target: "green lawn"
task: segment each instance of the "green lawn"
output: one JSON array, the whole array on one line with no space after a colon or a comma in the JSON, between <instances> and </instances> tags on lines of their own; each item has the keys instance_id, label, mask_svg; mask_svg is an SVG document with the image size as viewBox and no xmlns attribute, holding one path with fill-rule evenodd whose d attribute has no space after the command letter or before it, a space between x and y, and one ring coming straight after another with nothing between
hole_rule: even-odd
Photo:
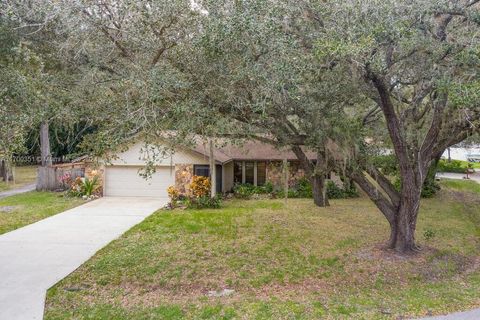
<instances>
[{"instance_id":1,"label":"green lawn","mask_svg":"<svg viewBox=\"0 0 480 320\"><path fill-rule=\"evenodd\" d=\"M453 190L463 191L467 191L475 193L480 193L480 184L474 181L468 180L462 180L446 179L442 179L442 184L445 188Z\"/></svg>"},{"instance_id":2,"label":"green lawn","mask_svg":"<svg viewBox=\"0 0 480 320\"><path fill-rule=\"evenodd\" d=\"M441 313L480 306L480 202L477 194L463 190L468 188L460 180L459 187L448 182L439 196L423 201L417 231L417 240L424 248L422 254L407 258L383 250L382 245L388 234L387 224L368 199L332 200L332 207L327 209L314 207L311 200L302 199L290 200L286 206L281 200L229 201L219 210L187 210L159 211L102 250L71 275L49 290L47 300L46 319L335 319L392 319ZM227 289L236 290L231 296L209 297L208 291Z\"/></svg>"},{"instance_id":3,"label":"green lawn","mask_svg":"<svg viewBox=\"0 0 480 320\"><path fill-rule=\"evenodd\" d=\"M85 202L83 200L76 198L67 198L63 196L63 194L48 192L31 192L0 199L0 234L17 229L24 226L61 212Z\"/></svg>"},{"instance_id":4,"label":"green lawn","mask_svg":"<svg viewBox=\"0 0 480 320\"><path fill-rule=\"evenodd\" d=\"M23 166L21 167L14 167L14 173L15 181L10 182L6 183L7 182L0 181L0 192L24 186L28 184L34 183L36 181L37 173L37 166Z\"/></svg>"}]
</instances>

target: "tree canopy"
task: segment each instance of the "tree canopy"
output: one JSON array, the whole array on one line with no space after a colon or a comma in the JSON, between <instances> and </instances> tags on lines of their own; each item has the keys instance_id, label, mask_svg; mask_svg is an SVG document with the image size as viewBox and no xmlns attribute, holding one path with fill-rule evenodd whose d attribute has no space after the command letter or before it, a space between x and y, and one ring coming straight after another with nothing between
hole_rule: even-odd
<instances>
[{"instance_id":1,"label":"tree canopy","mask_svg":"<svg viewBox=\"0 0 480 320\"><path fill-rule=\"evenodd\" d=\"M194 134L214 139L255 139L293 150L317 189L316 204L327 205L327 199L321 196L327 174L333 170L354 180L378 207L391 226L390 247L400 252L416 251L415 230L422 187L432 167L445 149L475 135L480 125L479 76L480 56L478 32L480 20L479 0L450 1L446 0L379 1L375 0L321 1L317 0L285 1L252 0L180 1L156 1L134 2L125 0L58 2L43 0L34 8L29 2L7 1L2 5L2 19L15 26L13 36L18 38L16 48L24 48L23 55L33 47L42 67L4 63L1 81L8 82L9 98L24 84L25 72L38 72L28 84L36 98L32 100L23 95L16 105L37 105L34 120L79 118L78 109L83 111L81 119L99 130L83 143L88 152L100 154L140 134L148 142L154 142L164 131L175 130L177 142L188 144ZM399 191L375 163L375 155L392 151L398 163L401 185ZM305 148L315 151L318 158L313 162L305 157ZM17 113L7 111L5 98L0 111L11 117ZM4 51L6 58L14 56L13 51Z\"/></svg>"}]
</instances>

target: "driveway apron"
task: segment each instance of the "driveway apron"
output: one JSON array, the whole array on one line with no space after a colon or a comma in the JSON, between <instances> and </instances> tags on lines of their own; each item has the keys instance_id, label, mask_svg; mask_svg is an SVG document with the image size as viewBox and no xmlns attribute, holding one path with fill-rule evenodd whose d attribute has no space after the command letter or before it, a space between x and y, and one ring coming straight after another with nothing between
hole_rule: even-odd
<instances>
[{"instance_id":1,"label":"driveway apron","mask_svg":"<svg viewBox=\"0 0 480 320\"><path fill-rule=\"evenodd\" d=\"M46 292L49 288L72 272L95 254L99 250L167 203L168 199L106 197L85 204L35 223L0 236L0 320L19 320L42 319Z\"/></svg>"}]
</instances>

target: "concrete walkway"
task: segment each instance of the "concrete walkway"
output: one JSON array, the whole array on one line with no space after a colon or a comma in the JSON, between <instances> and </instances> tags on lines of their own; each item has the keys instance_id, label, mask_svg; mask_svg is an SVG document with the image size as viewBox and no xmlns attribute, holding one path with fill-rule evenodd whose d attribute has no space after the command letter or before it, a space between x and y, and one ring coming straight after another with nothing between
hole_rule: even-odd
<instances>
[{"instance_id":1,"label":"concrete walkway","mask_svg":"<svg viewBox=\"0 0 480 320\"><path fill-rule=\"evenodd\" d=\"M436 177L441 179L444 178L449 179L453 179L464 180L464 177L467 175L460 173L438 173L437 172ZM473 173L475 174L469 174L469 180L475 181L479 183L480 183L480 173L478 172Z\"/></svg>"},{"instance_id":2,"label":"concrete walkway","mask_svg":"<svg viewBox=\"0 0 480 320\"><path fill-rule=\"evenodd\" d=\"M168 199L126 198L107 197L94 201L0 236L0 320L21 320L42 319L43 315L46 290L65 277L90 258L100 249L164 205Z\"/></svg>"},{"instance_id":3,"label":"concrete walkway","mask_svg":"<svg viewBox=\"0 0 480 320\"><path fill-rule=\"evenodd\" d=\"M22 186L22 187L2 192L0 192L0 199L3 198L10 196L11 196L28 192L33 191L36 189L36 184L30 184L28 185Z\"/></svg>"},{"instance_id":4,"label":"concrete walkway","mask_svg":"<svg viewBox=\"0 0 480 320\"><path fill-rule=\"evenodd\" d=\"M475 309L477 310L470 310L472 311L454 313L449 315L432 317L420 319L418 320L476 320L480 319L480 309Z\"/></svg>"}]
</instances>

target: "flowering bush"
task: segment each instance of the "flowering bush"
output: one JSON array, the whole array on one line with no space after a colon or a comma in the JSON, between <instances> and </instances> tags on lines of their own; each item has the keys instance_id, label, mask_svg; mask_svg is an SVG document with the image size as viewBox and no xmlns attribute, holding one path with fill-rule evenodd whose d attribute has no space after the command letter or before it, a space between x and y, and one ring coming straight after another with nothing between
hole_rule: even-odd
<instances>
[{"instance_id":1,"label":"flowering bush","mask_svg":"<svg viewBox=\"0 0 480 320\"><path fill-rule=\"evenodd\" d=\"M78 177L71 181L71 183L68 192L71 196L75 196L79 197L82 196L82 191L83 179L80 177Z\"/></svg>"},{"instance_id":2,"label":"flowering bush","mask_svg":"<svg viewBox=\"0 0 480 320\"><path fill-rule=\"evenodd\" d=\"M172 202L173 203L177 202L179 200L180 194L179 190L174 187L175 186L169 186L167 190L168 195Z\"/></svg>"},{"instance_id":3,"label":"flowering bush","mask_svg":"<svg viewBox=\"0 0 480 320\"><path fill-rule=\"evenodd\" d=\"M181 204L188 208L200 209L205 208L216 208L220 207L221 203L221 198L220 196L213 198L210 197L211 185L209 177L197 176L193 176L192 181L189 185L190 191L189 195L186 197L180 194L179 190L174 187L175 186L170 186L167 190L168 195L171 200L168 208L174 208Z\"/></svg>"},{"instance_id":4,"label":"flowering bush","mask_svg":"<svg viewBox=\"0 0 480 320\"><path fill-rule=\"evenodd\" d=\"M90 178L77 177L74 179L72 179L71 175L67 173L60 178L61 181L69 187L67 192L70 196L92 198L100 187L98 175L94 175Z\"/></svg>"},{"instance_id":5,"label":"flowering bush","mask_svg":"<svg viewBox=\"0 0 480 320\"><path fill-rule=\"evenodd\" d=\"M66 188L66 186L70 186L73 182L72 178L70 173L65 173L60 177L60 181Z\"/></svg>"},{"instance_id":6,"label":"flowering bush","mask_svg":"<svg viewBox=\"0 0 480 320\"><path fill-rule=\"evenodd\" d=\"M210 195L211 185L210 180L208 177L198 176L192 176L192 181L189 186L193 197L198 198L208 196Z\"/></svg>"}]
</instances>

